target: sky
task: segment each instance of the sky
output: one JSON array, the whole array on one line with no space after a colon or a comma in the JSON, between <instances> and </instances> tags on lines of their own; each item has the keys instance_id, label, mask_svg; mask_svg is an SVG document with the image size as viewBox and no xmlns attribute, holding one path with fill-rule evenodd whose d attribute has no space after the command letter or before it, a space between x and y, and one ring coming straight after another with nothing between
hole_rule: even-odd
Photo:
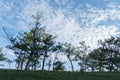
<instances>
[{"instance_id":1,"label":"sky","mask_svg":"<svg viewBox=\"0 0 120 80\"><path fill-rule=\"evenodd\" d=\"M19 32L23 32L29 30L28 26L27 26L31 21L32 23L32 18L31 16L36 14L37 12L41 12L43 15L42 25L45 26L46 26L46 30L50 33L54 35L57 35L57 40L63 42L69 42L77 46L79 46L79 42L84 41L85 41L87 45L91 46L93 48L97 47L97 41L101 39L105 39L110 37L111 36L119 36L120 34L120 0L0 0L0 47L2 47L4 48L3 51L4 54L11 59L12 59L15 57L12 51L6 48L5 47L5 46L9 44L9 43L5 38L5 34L2 29L2 26L6 27L8 32L9 32L13 35L17 34Z\"/></svg>"}]
</instances>

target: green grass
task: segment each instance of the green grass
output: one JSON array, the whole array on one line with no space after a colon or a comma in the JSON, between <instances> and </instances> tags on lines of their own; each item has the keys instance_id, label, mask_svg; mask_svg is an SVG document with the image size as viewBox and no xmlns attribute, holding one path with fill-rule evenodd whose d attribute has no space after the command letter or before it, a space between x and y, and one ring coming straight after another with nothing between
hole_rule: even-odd
<instances>
[{"instance_id":1,"label":"green grass","mask_svg":"<svg viewBox=\"0 0 120 80\"><path fill-rule=\"evenodd\" d=\"M88 72L90 73L84 73L86 74L82 75L78 72L73 72L75 73L69 72L58 72L48 71L50 72L46 71L45 72L37 71L27 71L11 70L0 70L0 80L120 80L120 73L118 72L108 72L104 73L106 72L102 73L96 72L97 73L92 73Z\"/></svg>"}]
</instances>

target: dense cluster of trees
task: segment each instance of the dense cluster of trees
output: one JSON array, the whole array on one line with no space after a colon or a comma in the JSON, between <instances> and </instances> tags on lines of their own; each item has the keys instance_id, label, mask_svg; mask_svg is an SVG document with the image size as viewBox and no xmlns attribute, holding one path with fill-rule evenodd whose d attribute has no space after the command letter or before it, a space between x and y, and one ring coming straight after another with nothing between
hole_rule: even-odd
<instances>
[{"instance_id":1,"label":"dense cluster of trees","mask_svg":"<svg viewBox=\"0 0 120 80\"><path fill-rule=\"evenodd\" d=\"M96 49L94 49L94 50L90 52L89 57L90 60L95 60L93 65L95 66L90 68L94 68L91 70L96 70L94 69L101 71L106 71L104 70L113 71L120 71L120 37L112 37L108 39L106 39L103 41L99 41L100 45L100 47Z\"/></svg>"},{"instance_id":2,"label":"dense cluster of trees","mask_svg":"<svg viewBox=\"0 0 120 80\"><path fill-rule=\"evenodd\" d=\"M76 46L71 44L72 43L65 43L57 42L56 39L57 36L52 35L47 32L46 31L45 26L44 28L41 24L41 15L37 14L36 16L33 16L34 22L31 24L29 25L33 28L30 28L30 30L26 32L20 33L16 36L15 37L11 36L7 33L6 29L3 28L8 40L10 41L10 45L7 45L7 49L8 48L13 50L16 57L15 61L16 63L16 68L22 70L33 70L40 69L43 71L48 69L49 70L56 70L54 71L64 70L65 68L65 62L63 62L60 60L59 59L59 54L64 55L65 55L69 62L70 62L72 72L73 71L75 71L73 61L76 61L80 67L80 70L83 71L88 71L90 70L94 72L95 71L120 71L120 37L112 37L108 39L103 40L99 40L98 43L99 44L98 48L91 50L90 51L90 47L86 45L84 41L79 43L80 46ZM2 53L0 48L0 61L6 60L6 59Z\"/></svg>"}]
</instances>

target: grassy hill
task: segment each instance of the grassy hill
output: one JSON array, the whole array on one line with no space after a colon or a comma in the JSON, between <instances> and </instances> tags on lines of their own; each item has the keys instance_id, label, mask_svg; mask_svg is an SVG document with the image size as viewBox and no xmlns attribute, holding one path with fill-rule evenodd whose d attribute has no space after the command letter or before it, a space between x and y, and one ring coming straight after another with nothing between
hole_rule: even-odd
<instances>
[{"instance_id":1,"label":"grassy hill","mask_svg":"<svg viewBox=\"0 0 120 80\"><path fill-rule=\"evenodd\" d=\"M113 72L114 73L110 72L112 73L107 72L105 73L106 72L102 73L97 72L95 73L86 73L83 75L82 75L78 72L73 72L75 73L69 72L58 72L48 71L50 72L46 71L45 72L37 71L27 71L11 70L0 70L0 80L120 80L120 73L116 72L117 73Z\"/></svg>"}]
</instances>

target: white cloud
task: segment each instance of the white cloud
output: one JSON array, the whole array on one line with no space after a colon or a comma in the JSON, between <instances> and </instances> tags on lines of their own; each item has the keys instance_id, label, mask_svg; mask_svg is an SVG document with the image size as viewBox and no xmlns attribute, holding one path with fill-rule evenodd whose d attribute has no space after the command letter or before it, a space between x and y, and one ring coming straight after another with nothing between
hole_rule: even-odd
<instances>
[{"instance_id":1,"label":"white cloud","mask_svg":"<svg viewBox=\"0 0 120 80\"><path fill-rule=\"evenodd\" d=\"M109 3L108 3L107 7L110 8L120 8L120 6L118 2L111 2Z\"/></svg>"},{"instance_id":2,"label":"white cloud","mask_svg":"<svg viewBox=\"0 0 120 80\"><path fill-rule=\"evenodd\" d=\"M3 51L6 57L7 56L15 57L14 51L6 48L3 48Z\"/></svg>"},{"instance_id":3,"label":"white cloud","mask_svg":"<svg viewBox=\"0 0 120 80\"><path fill-rule=\"evenodd\" d=\"M46 30L55 35L58 35L58 40L60 41L67 42L71 42L77 45L78 45L79 42L85 40L89 45L96 46L97 40L100 39L108 38L109 36L109 31L111 32L110 35L114 35L117 33L118 27L116 24L109 23L109 21L120 20L120 13L118 4L114 3L109 3L107 4L105 9L95 7L94 5L86 4L82 4L76 5L72 4L72 2L68 0L56 0L52 1L54 2L59 6L52 5L53 3L49 0L26 0L22 6L21 10L16 11L17 15L18 21L16 24L18 25L17 29L27 29L25 25L25 24L30 22L31 20L32 22L31 15L37 14L35 13L38 11L42 12L45 18L46 18L43 23L47 28L48 29ZM18 7L13 4L12 7ZM76 7L73 7L74 6ZM87 9L84 9L85 8ZM105 36L106 35L108 36Z\"/></svg>"},{"instance_id":4,"label":"white cloud","mask_svg":"<svg viewBox=\"0 0 120 80\"><path fill-rule=\"evenodd\" d=\"M117 18L120 19L119 17L119 13L117 9L113 8L101 9L95 7L88 4L87 4L83 7L87 7L87 9L86 10L82 9L80 9L81 5L79 8L79 6L74 9L72 13L71 11L70 13L71 3L70 6L68 5L62 9L61 8L55 9L51 6L49 4L47 1L44 1L40 3L42 4L37 5L36 2L34 5L33 2L27 5L25 9L27 9L27 12L22 11L24 12L22 13L31 13L30 11L36 12L34 11L39 10L43 10L41 11L45 13L45 17L48 18L42 23L46 24L47 28L47 30L56 35L58 35L58 40L60 41L67 42L71 42L77 45L80 41L85 40L89 45L93 46L93 43L95 47L97 43L98 38L99 39L103 39L107 38L111 35L114 35L117 31L117 26L113 24L112 25L102 24L102 25L99 23L103 22L107 22L109 20L116 20ZM60 3L59 0L56 0L56 3L59 5L64 5L69 1L65 1ZM31 4L36 6L32 8ZM110 30L111 34L109 36L109 32ZM82 20L78 21L78 18Z\"/></svg>"},{"instance_id":5,"label":"white cloud","mask_svg":"<svg viewBox=\"0 0 120 80\"><path fill-rule=\"evenodd\" d=\"M8 51L8 52L11 56L15 56L13 51Z\"/></svg>"},{"instance_id":6,"label":"white cloud","mask_svg":"<svg viewBox=\"0 0 120 80\"><path fill-rule=\"evenodd\" d=\"M16 29L23 30L29 30L29 26L22 21L19 21L17 24L21 26Z\"/></svg>"},{"instance_id":7,"label":"white cloud","mask_svg":"<svg viewBox=\"0 0 120 80\"><path fill-rule=\"evenodd\" d=\"M8 3L3 1L4 0L1 0L0 3L0 12L1 16L7 14L5 13L11 11L11 4Z\"/></svg>"}]
</instances>

